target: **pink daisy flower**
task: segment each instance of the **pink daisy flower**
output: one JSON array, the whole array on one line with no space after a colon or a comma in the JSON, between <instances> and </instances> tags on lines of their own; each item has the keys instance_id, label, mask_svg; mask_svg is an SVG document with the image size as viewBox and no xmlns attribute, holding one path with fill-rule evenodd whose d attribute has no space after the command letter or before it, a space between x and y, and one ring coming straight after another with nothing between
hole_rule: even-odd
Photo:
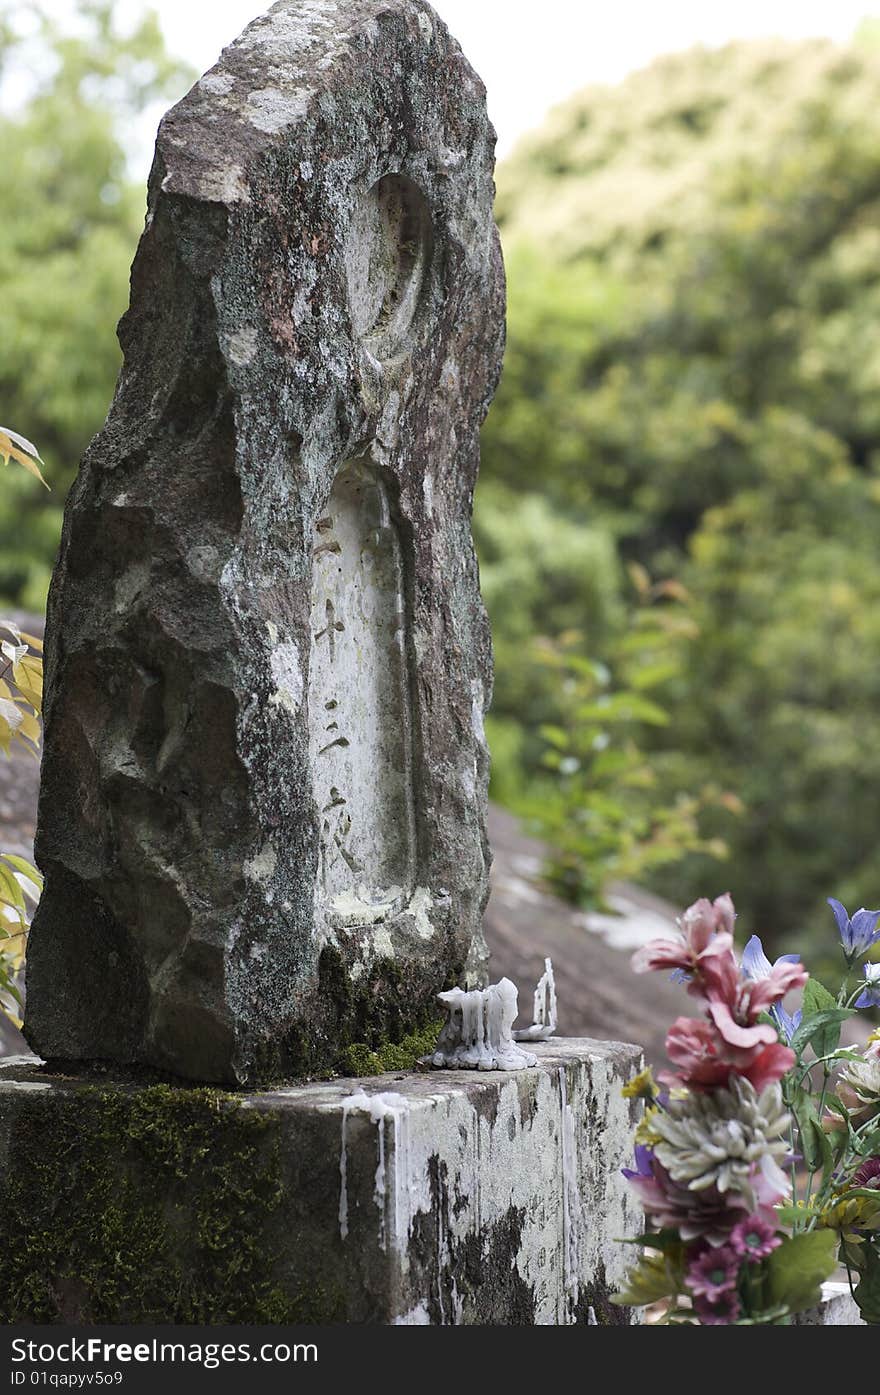
<instances>
[{"instance_id":1,"label":"pink daisy flower","mask_svg":"<svg viewBox=\"0 0 880 1395\"><path fill-rule=\"evenodd\" d=\"M738 1252L727 1246L716 1248L710 1248L690 1263L687 1275L687 1285L691 1293L698 1298L704 1298L710 1303L716 1303L735 1288L741 1261Z\"/></svg>"},{"instance_id":2,"label":"pink daisy flower","mask_svg":"<svg viewBox=\"0 0 880 1395\"><path fill-rule=\"evenodd\" d=\"M776 1233L774 1227L759 1215L752 1215L745 1218L734 1227L730 1236L730 1245L738 1256L751 1260L759 1260L766 1257L781 1244L781 1239Z\"/></svg>"},{"instance_id":3,"label":"pink daisy flower","mask_svg":"<svg viewBox=\"0 0 880 1395\"><path fill-rule=\"evenodd\" d=\"M694 1308L701 1325L728 1325L736 1321L741 1312L741 1305L735 1289L729 1289L720 1294L717 1300L713 1301L703 1297L699 1297L695 1300Z\"/></svg>"}]
</instances>

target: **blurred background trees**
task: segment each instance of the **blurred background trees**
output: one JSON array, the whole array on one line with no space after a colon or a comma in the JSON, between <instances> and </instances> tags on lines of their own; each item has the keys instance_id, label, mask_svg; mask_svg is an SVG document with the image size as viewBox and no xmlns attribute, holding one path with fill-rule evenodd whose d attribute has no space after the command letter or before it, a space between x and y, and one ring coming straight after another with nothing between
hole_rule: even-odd
<instances>
[{"instance_id":1,"label":"blurred background trees","mask_svg":"<svg viewBox=\"0 0 880 1395\"><path fill-rule=\"evenodd\" d=\"M167 56L156 18L147 13L134 28L120 29L110 0L81 0L65 25L52 18L58 6L36 0L0 0L0 135L6 192L0 228L0 279L3 331L0 335L0 398L3 420L24 423L28 435L40 443L54 490L43 498L18 471L5 479L0 508L0 597L32 609L42 608L60 531L61 509L84 448L105 417L120 362L114 328L127 303L129 268L144 217L144 188L131 180L127 162L136 118L157 100L179 97L192 75Z\"/></svg>"},{"instance_id":2,"label":"blurred background trees","mask_svg":"<svg viewBox=\"0 0 880 1395\"><path fill-rule=\"evenodd\" d=\"M542 757L530 738L568 699L548 682L539 652L507 654L519 618L514 594L493 594L512 549L529 572L524 604L550 639L571 625L570 608L581 586L582 653L620 673L620 641L630 630L637 593L626 578L627 561L680 584L692 626L650 694L669 718L632 732L652 771L657 808L697 796L703 845L641 874L677 902L729 887L741 912L779 943L808 924L824 924L826 894L879 904L880 746L876 737L880 699L880 545L880 50L868 39L844 50L829 43L750 43L668 57L613 88L587 90L558 108L499 171L498 209L510 273L510 345L500 394L487 423L477 522L500 658L494 723L505 796L524 804ZM528 540L494 520L499 489L522 530L533 519ZM594 540L589 567L580 564L571 539ZM720 838L730 851L723 865L711 856Z\"/></svg>"},{"instance_id":3,"label":"blurred background trees","mask_svg":"<svg viewBox=\"0 0 880 1395\"><path fill-rule=\"evenodd\" d=\"M533 819L559 850L551 872L566 896L594 904L608 875L638 876L677 902L730 888L742 913L776 945L825 917L824 896L880 905L880 869L874 848L880 817L880 303L880 48L875 30L853 45L744 43L665 58L613 88L589 88L561 106L499 169L498 211L510 277L509 345L503 382L487 424L475 520L484 590L494 627L497 671L492 731L495 797ZM54 489L50 497L11 477L0 499L0 598L20 606L42 607L59 531L61 504L84 446L105 415L119 363L113 326L126 305L128 268L143 220L143 185L131 180L126 159L138 113L185 90L188 75L167 56L154 19L120 33L110 3L79 3L73 22L60 30L41 7L0 2L0 131L8 175L0 254L5 333L0 340L2 412L40 442Z\"/></svg>"}]
</instances>

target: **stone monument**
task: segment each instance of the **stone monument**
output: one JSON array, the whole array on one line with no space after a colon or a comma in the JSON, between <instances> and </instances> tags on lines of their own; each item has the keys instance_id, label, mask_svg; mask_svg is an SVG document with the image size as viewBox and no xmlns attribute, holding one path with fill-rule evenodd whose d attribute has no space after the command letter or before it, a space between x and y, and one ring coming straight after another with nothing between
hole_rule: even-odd
<instances>
[{"instance_id":1,"label":"stone monument","mask_svg":"<svg viewBox=\"0 0 880 1395\"><path fill-rule=\"evenodd\" d=\"M484 824L488 761L482 723L491 688L490 644L470 530L480 428L499 375L503 340L503 271L492 213L494 140L481 83L433 11L419 0L286 0L252 24L160 124L144 231L132 271L131 305L119 328L125 362L106 424L87 452L69 501L48 610L45 743L36 853L47 884L30 936L26 1036L45 1058L148 1065L197 1080L244 1084L313 1072L333 1064L347 1040L372 1042L436 1017L436 991L483 981L488 852Z\"/></svg>"},{"instance_id":2,"label":"stone monument","mask_svg":"<svg viewBox=\"0 0 880 1395\"><path fill-rule=\"evenodd\" d=\"M492 663L469 526L481 424L500 370L503 278L491 211L493 140L481 84L425 0L284 0L250 26L161 124L129 309L120 329L125 361L107 423L88 451L68 503L48 615L46 731L36 856L47 878L28 952L26 1034L38 1057L0 1062L0 1321L9 1322L629 1323L631 1314L610 1304L641 1219L618 1169L630 1158L633 1112L620 1087L641 1061L637 1046L558 1039L551 965L537 987L534 1026L514 1031L514 985L486 986L481 918L487 888L485 711ZM393 1044L439 1014L442 993L451 1020L435 1052L450 1069L337 1079L341 1051Z\"/></svg>"}]
</instances>

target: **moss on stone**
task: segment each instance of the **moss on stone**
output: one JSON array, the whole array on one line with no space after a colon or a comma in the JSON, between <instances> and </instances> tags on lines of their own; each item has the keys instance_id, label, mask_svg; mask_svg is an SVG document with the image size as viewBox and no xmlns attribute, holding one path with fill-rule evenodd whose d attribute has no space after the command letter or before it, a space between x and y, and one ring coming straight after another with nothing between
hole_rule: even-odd
<instances>
[{"instance_id":1,"label":"moss on stone","mask_svg":"<svg viewBox=\"0 0 880 1395\"><path fill-rule=\"evenodd\" d=\"M370 1076L390 1072L408 1072L415 1069L419 1060L433 1051L441 1025L438 1019L421 1030L405 1035L400 1042L384 1042L373 1048L362 1042L350 1044L342 1054L341 1067L347 1074L355 1076Z\"/></svg>"},{"instance_id":2,"label":"moss on stone","mask_svg":"<svg viewBox=\"0 0 880 1395\"><path fill-rule=\"evenodd\" d=\"M274 1323L340 1320L343 1298L309 1286L307 1290L287 1288L274 1241L282 1226L283 1181L278 1131L272 1118L219 1091L155 1085L144 1089L90 1087L32 1095L14 1111L10 1125L8 1161L2 1179L3 1244L0 1248L0 1319L4 1322L85 1322Z\"/></svg>"},{"instance_id":3,"label":"moss on stone","mask_svg":"<svg viewBox=\"0 0 880 1395\"><path fill-rule=\"evenodd\" d=\"M376 959L365 973L354 979L342 953L334 946L324 946L319 959L319 991L320 1017L292 1027L283 1046L267 1041L263 1053L252 1055L250 1075L260 1088L269 1088L292 1079L324 1079L339 1075L372 1075L395 1070L413 1070L418 1058L433 1049L440 1026L436 993L452 984L454 974L431 986L411 963L400 965L388 958Z\"/></svg>"}]
</instances>

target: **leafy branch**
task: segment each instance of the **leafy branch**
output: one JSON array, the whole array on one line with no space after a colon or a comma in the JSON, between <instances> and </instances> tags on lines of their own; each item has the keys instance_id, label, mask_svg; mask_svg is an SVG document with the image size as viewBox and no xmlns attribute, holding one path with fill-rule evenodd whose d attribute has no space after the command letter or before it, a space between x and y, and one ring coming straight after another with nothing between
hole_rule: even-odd
<instances>
[{"instance_id":1,"label":"leafy branch","mask_svg":"<svg viewBox=\"0 0 880 1395\"><path fill-rule=\"evenodd\" d=\"M38 759L40 746L43 679L42 641L35 636L26 633L8 619L0 622L0 749L9 758L13 746L20 745ZM42 879L37 869L27 860L13 853L1 852L0 857L0 1008L16 1026L22 1025L17 1009L21 1004L18 979L24 964L31 909L39 899L42 889ZM0 456L5 466L11 458L47 486L41 471L39 452L31 442L8 428L0 428Z\"/></svg>"}]
</instances>

